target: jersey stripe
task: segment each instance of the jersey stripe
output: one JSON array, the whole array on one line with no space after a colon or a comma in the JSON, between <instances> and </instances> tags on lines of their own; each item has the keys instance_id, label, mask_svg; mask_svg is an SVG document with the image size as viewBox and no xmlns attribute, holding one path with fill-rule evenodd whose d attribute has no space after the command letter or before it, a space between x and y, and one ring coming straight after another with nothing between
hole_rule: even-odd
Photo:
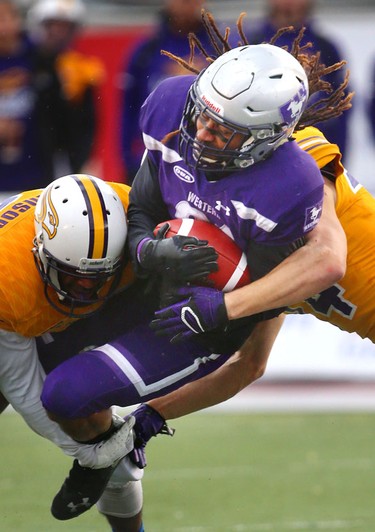
<instances>
[{"instance_id":1,"label":"jersey stripe","mask_svg":"<svg viewBox=\"0 0 375 532\"><path fill-rule=\"evenodd\" d=\"M142 376L120 350L110 344L106 344L98 348L93 351L100 353L101 357L110 359L134 386L141 398L149 394L158 392L163 389L176 383L188 377L197 371L201 365L219 358L220 354L213 353L207 356L200 357L198 356L190 361L185 367L161 379L146 383Z\"/></svg>"}]
</instances>

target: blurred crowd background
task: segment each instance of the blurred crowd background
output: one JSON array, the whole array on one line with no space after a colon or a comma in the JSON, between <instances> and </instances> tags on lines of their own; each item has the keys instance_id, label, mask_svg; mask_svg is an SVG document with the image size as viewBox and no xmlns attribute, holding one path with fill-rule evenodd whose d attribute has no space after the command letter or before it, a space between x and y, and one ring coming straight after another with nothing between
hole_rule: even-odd
<instances>
[{"instance_id":1,"label":"blurred crowd background","mask_svg":"<svg viewBox=\"0 0 375 532\"><path fill-rule=\"evenodd\" d=\"M213 13L221 28L232 27L232 42L235 46L238 39L235 26L238 15L244 10L247 14L244 25L249 42L261 42L268 39L277 28L284 25L307 26L306 38L322 51L324 63L346 58L351 75L349 88L356 92L353 109L324 130L330 140L339 144L344 154L347 167L370 191L375 192L374 124L375 62L375 41L373 34L375 19L375 0L357 0L355 4L347 0L145 0L134 2L123 0L0 0L0 191L5 192L42 186L54 177L70 172L87 171L109 180L131 182L135 174L143 149L137 126L138 112L141 103L162 77L182 73L174 62L160 55L161 47L188 57L187 33L194 30L204 40L204 32L199 23L201 7ZM8 15L11 5L20 17L15 24Z\"/></svg>"}]
</instances>

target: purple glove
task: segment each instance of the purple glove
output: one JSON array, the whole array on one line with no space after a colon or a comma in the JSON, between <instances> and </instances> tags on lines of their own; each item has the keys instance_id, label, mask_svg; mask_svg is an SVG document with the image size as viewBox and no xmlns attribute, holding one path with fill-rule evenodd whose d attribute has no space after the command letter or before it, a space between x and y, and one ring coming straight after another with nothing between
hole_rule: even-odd
<instances>
[{"instance_id":1,"label":"purple glove","mask_svg":"<svg viewBox=\"0 0 375 532\"><path fill-rule=\"evenodd\" d=\"M211 288L190 286L177 289L175 295L178 301L159 311L155 312L155 318L150 325L153 330L159 335L167 335L172 337L170 341L173 343L188 339L199 333L207 332L218 327L224 327L229 322L227 312L224 300L224 293L218 290Z\"/></svg>"},{"instance_id":2,"label":"purple glove","mask_svg":"<svg viewBox=\"0 0 375 532\"><path fill-rule=\"evenodd\" d=\"M136 420L133 429L135 437L134 444L134 448L128 455L129 459L138 467L142 470L147 464L145 449L146 445L150 438L159 434L166 434L172 437L175 431L168 426L164 418L153 408L146 404L142 404L134 411L130 415L135 417Z\"/></svg>"}]
</instances>

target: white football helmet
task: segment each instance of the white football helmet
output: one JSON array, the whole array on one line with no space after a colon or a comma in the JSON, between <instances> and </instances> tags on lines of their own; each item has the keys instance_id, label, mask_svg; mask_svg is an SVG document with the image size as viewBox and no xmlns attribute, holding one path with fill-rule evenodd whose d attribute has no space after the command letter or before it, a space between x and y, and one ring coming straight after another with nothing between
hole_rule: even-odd
<instances>
[{"instance_id":1,"label":"white football helmet","mask_svg":"<svg viewBox=\"0 0 375 532\"><path fill-rule=\"evenodd\" d=\"M283 142L290 137L306 106L308 98L308 78L301 64L286 50L270 44L240 46L226 52L200 73L189 91L180 127L179 148L180 154L188 165L208 172L222 170L236 170L247 167L266 158ZM221 149L210 147L196 139L196 119L201 113L227 128L230 134L225 146ZM242 146L236 150L227 147L237 133L246 136Z\"/></svg>"},{"instance_id":2,"label":"white football helmet","mask_svg":"<svg viewBox=\"0 0 375 532\"><path fill-rule=\"evenodd\" d=\"M73 306L81 307L104 301L116 286L123 262L125 242L127 237L127 220L121 199L111 186L103 180L89 175L78 174L65 176L55 180L43 190L36 205L34 218L35 234L33 251L37 267L45 284L45 291L47 299L54 307L70 316L74 316ZM98 281L98 291L93 298L86 300L78 299L67 292L61 282L61 274ZM57 293L64 306L56 305L48 294L48 286L52 287ZM112 278L111 287L103 287ZM68 304L69 308L66 313L62 311ZM102 286L105 296L101 295ZM83 317L81 311L78 316Z\"/></svg>"}]
</instances>

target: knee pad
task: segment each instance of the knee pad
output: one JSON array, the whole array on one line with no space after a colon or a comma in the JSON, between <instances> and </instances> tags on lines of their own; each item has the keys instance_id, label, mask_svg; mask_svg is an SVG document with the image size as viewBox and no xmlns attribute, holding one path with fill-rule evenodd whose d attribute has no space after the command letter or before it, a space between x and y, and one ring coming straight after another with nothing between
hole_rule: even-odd
<instances>
[{"instance_id":1,"label":"knee pad","mask_svg":"<svg viewBox=\"0 0 375 532\"><path fill-rule=\"evenodd\" d=\"M138 468L126 455L119 463L112 475L109 482L113 485L118 484L123 484L128 481L132 481L141 480L144 474L144 469Z\"/></svg>"},{"instance_id":2,"label":"knee pad","mask_svg":"<svg viewBox=\"0 0 375 532\"><path fill-rule=\"evenodd\" d=\"M111 479L97 504L97 508L100 513L111 516L121 518L131 518L141 512L143 504L143 493L141 480L135 481L127 481L122 483L118 482L111 482Z\"/></svg>"}]
</instances>

